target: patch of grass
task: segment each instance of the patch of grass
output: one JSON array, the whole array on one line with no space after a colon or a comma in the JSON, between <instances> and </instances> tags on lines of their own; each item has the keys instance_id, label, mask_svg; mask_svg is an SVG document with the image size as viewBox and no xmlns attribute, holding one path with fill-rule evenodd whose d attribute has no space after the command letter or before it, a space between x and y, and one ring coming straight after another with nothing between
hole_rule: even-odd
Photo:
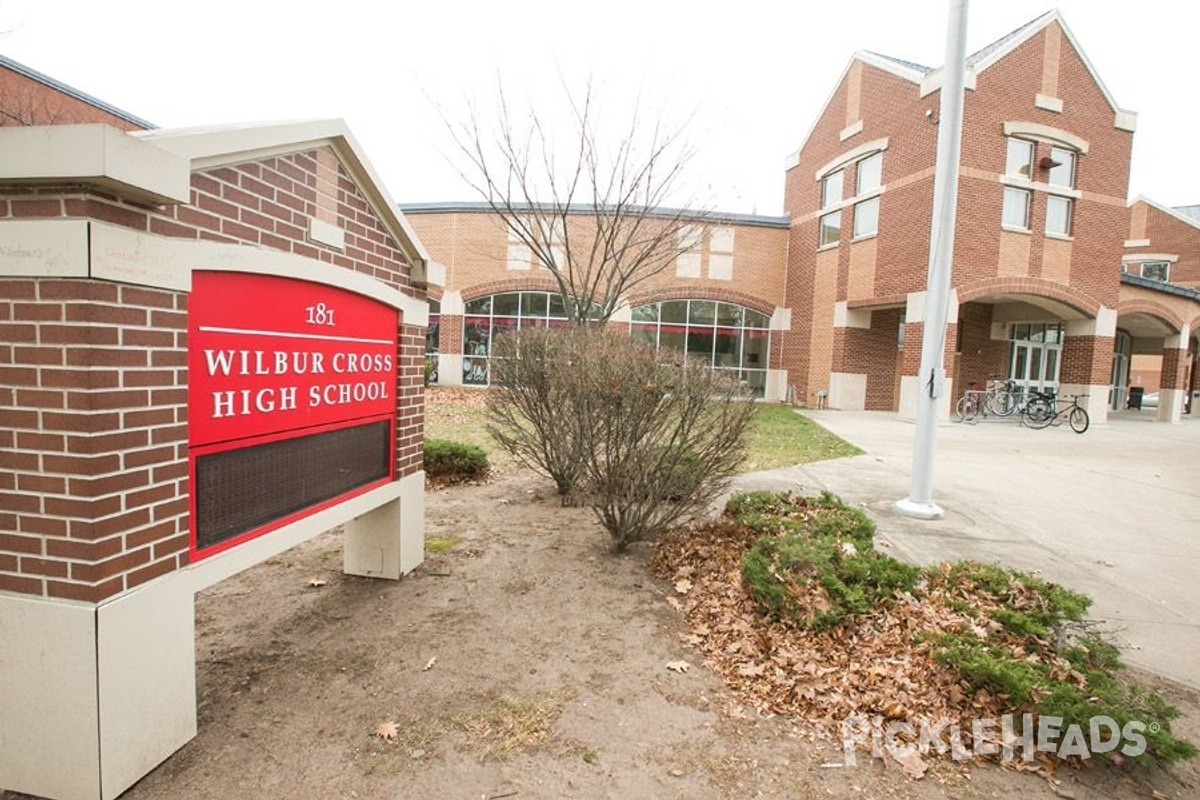
<instances>
[{"instance_id":1,"label":"patch of grass","mask_svg":"<svg viewBox=\"0 0 1200 800\"><path fill-rule=\"evenodd\" d=\"M425 543L425 552L435 554L442 554L448 552L454 548L460 541L457 537L434 537L426 538Z\"/></svg>"},{"instance_id":2,"label":"patch of grass","mask_svg":"<svg viewBox=\"0 0 1200 800\"><path fill-rule=\"evenodd\" d=\"M764 470L828 459L860 455L862 450L846 442L811 420L798 413L791 406L771 403L759 403L748 436L749 451L744 471Z\"/></svg>"},{"instance_id":3,"label":"patch of grass","mask_svg":"<svg viewBox=\"0 0 1200 800\"><path fill-rule=\"evenodd\" d=\"M540 692L529 698L520 698L505 694L492 697L471 713L454 719L456 723L466 734L481 763L506 760L520 753L540 749L551 749L561 753L575 750L576 746L559 738L551 728L566 702L573 697L573 692L562 690Z\"/></svg>"},{"instance_id":4,"label":"patch of grass","mask_svg":"<svg viewBox=\"0 0 1200 800\"><path fill-rule=\"evenodd\" d=\"M485 402L487 389L450 389L443 387L430 387L426 389L425 435L427 439L450 439L479 447L492 459L503 453L485 428L486 411Z\"/></svg>"}]
</instances>

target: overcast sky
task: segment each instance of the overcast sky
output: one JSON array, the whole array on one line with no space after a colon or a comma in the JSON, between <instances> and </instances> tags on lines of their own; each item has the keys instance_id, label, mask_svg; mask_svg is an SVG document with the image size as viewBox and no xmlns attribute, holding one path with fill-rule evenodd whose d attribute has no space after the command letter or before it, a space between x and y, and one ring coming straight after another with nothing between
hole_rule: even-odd
<instances>
[{"instance_id":1,"label":"overcast sky","mask_svg":"<svg viewBox=\"0 0 1200 800\"><path fill-rule=\"evenodd\" d=\"M607 108L624 111L638 95L673 125L690 118L687 130L700 151L690 172L706 203L725 212L782 214L784 159L797 150L855 50L870 50L932 66L944 61L948 0L843 0L839 2L715 3L615 0L600 4L534 0L432 2L221 0L189 3L155 0L0 0L0 53L162 127L333 117L345 119L392 195L399 203L478 199L446 159L453 149L434 102L460 120L467 100L488 103L499 75L510 89L545 99L562 79L572 87L595 75ZM1060 0L1057 6L1120 107L1138 112L1130 190L1169 205L1200 203L1200 113L1197 60L1200 5L1193 0ZM974 51L1056 6L1042 0L972 0L969 13L968 51Z\"/></svg>"}]
</instances>

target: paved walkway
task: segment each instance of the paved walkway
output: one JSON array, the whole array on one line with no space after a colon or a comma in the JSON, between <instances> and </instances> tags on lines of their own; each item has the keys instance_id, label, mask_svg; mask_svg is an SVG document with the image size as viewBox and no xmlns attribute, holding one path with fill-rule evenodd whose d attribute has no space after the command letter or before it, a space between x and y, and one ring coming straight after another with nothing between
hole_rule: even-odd
<instances>
[{"instance_id":1,"label":"paved walkway","mask_svg":"<svg viewBox=\"0 0 1200 800\"><path fill-rule=\"evenodd\" d=\"M746 475L738 480L737 489L792 489L810 494L825 488L870 510L878 525L878 538L907 560L925 564L962 558L1001 562L1087 593L1095 600L1090 616L1100 619L1126 650L1126 661L1200 689L1200 419L1168 424L1152 422L1153 411L1122 412L1079 436L1065 426L1033 431L1011 421L939 425L933 500L947 512L943 520L919 521L897 514L892 504L908 494L915 425L887 412L810 411L805 414L865 451L865 455Z\"/></svg>"}]
</instances>

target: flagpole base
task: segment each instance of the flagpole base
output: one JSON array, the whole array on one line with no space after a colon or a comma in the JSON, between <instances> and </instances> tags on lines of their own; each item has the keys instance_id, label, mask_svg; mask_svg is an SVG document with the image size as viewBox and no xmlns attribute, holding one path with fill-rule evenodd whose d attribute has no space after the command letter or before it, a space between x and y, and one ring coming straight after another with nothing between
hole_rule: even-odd
<instances>
[{"instance_id":1,"label":"flagpole base","mask_svg":"<svg viewBox=\"0 0 1200 800\"><path fill-rule=\"evenodd\" d=\"M906 498L895 503L895 509L902 515L918 519L929 520L941 519L944 515L944 510L933 502L922 503Z\"/></svg>"}]
</instances>

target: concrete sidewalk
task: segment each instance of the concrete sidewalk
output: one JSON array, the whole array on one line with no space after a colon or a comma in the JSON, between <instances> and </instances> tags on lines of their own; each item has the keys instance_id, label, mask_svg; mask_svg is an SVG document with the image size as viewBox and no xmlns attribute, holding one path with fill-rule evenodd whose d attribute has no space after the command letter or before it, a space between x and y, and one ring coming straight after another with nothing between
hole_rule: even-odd
<instances>
[{"instance_id":1,"label":"concrete sidewalk","mask_svg":"<svg viewBox=\"0 0 1200 800\"><path fill-rule=\"evenodd\" d=\"M900 557L921 564L964 558L1001 562L1086 593L1095 601L1091 612L1124 648L1127 662L1200 689L1200 419L1170 425L1152 422L1153 412L1123 412L1077 436L1066 425L1034 431L1009 420L968 425L948 422L939 426L933 500L947 512L943 520L919 521L897 514L892 504L908 495L915 425L887 412L805 411L806 415L866 452L861 456L750 474L738 479L736 489L790 489L809 494L826 488L848 501L866 506L878 524L878 540Z\"/></svg>"}]
</instances>

